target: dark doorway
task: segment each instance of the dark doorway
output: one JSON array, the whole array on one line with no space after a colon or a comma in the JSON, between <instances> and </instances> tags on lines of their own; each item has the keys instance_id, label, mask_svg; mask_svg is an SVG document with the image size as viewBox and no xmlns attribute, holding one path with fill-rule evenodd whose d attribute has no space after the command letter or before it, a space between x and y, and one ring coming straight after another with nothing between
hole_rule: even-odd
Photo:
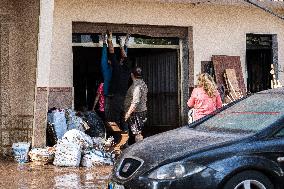
<instances>
[{"instance_id":1,"label":"dark doorway","mask_svg":"<svg viewBox=\"0 0 284 189\"><path fill-rule=\"evenodd\" d=\"M90 110L92 109L97 89L99 85L102 80L101 68L100 66L101 48L81 47L73 47L73 74L74 96L74 106L75 110L81 110L86 109Z\"/></svg>"},{"instance_id":2,"label":"dark doorway","mask_svg":"<svg viewBox=\"0 0 284 189\"><path fill-rule=\"evenodd\" d=\"M249 92L253 93L271 88L271 81L272 77L270 73L271 68L271 64L273 64L272 43L272 35L249 34L247 34L247 39L246 60L248 77L247 78L247 86L248 92Z\"/></svg>"},{"instance_id":3,"label":"dark doorway","mask_svg":"<svg viewBox=\"0 0 284 189\"><path fill-rule=\"evenodd\" d=\"M146 123L145 135L157 133L175 128L180 125L179 104L180 100L178 94L178 49L161 49L129 49L129 56L134 64L141 67L143 71L143 77L148 87L148 119Z\"/></svg>"}]
</instances>

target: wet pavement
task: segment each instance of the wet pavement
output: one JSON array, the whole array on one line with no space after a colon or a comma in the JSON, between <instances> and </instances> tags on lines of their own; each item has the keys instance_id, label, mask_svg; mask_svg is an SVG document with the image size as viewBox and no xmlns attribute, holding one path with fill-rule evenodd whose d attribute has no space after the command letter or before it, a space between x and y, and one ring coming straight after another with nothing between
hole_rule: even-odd
<instances>
[{"instance_id":1,"label":"wet pavement","mask_svg":"<svg viewBox=\"0 0 284 189\"><path fill-rule=\"evenodd\" d=\"M99 166L91 168L79 167L80 168L64 167L57 167L51 164L43 165L37 165L33 163L19 164L14 161L9 159L5 160L0 159L0 188L3 189L47 189L54 188L59 189L63 188L70 189L74 188L78 189L85 188L102 189L106 189L112 167L110 166Z\"/></svg>"}]
</instances>

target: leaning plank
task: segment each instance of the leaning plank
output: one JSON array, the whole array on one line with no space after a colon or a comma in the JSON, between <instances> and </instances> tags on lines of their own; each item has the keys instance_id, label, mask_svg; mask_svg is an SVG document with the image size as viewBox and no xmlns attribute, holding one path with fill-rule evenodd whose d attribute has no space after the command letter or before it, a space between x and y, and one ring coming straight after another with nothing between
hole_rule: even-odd
<instances>
[{"instance_id":1,"label":"leaning plank","mask_svg":"<svg viewBox=\"0 0 284 189\"><path fill-rule=\"evenodd\" d=\"M226 69L234 69L235 71L238 84L240 90L242 94L246 94L246 89L243 76L241 64L239 56L235 56L217 55L213 55L212 58L213 63L215 72L216 82L218 86L225 86L224 74Z\"/></svg>"}]
</instances>

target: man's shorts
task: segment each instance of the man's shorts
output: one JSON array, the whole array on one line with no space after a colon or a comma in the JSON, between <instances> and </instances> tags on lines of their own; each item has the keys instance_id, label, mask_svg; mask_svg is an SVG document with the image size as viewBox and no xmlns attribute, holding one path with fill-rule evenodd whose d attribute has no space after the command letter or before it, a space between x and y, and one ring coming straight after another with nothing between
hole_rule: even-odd
<instances>
[{"instance_id":1,"label":"man's shorts","mask_svg":"<svg viewBox=\"0 0 284 189\"><path fill-rule=\"evenodd\" d=\"M137 134L141 134L144 127L144 123L146 122L147 118L147 112L145 111L141 112L133 112L127 121L127 123L132 133L132 134L137 135Z\"/></svg>"}]
</instances>

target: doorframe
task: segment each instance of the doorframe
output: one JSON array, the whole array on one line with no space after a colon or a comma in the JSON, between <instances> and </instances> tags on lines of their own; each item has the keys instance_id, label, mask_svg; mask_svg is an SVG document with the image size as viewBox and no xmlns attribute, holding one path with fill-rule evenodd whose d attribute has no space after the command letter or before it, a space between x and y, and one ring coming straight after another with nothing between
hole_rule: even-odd
<instances>
[{"instance_id":1,"label":"doorframe","mask_svg":"<svg viewBox=\"0 0 284 189\"><path fill-rule=\"evenodd\" d=\"M108 30L114 33L128 33L133 34L144 35L152 37L176 37L180 39L180 49L179 51L180 57L178 61L178 93L179 97L178 101L179 107L179 115L180 121L179 126L187 124L187 114L188 108L186 103L189 96L189 92L193 89L194 85L194 64L193 37L193 31L192 26L185 27L173 26L146 25L132 24L126 24L104 23L82 22L72 22L72 34L81 33L102 33Z\"/></svg>"},{"instance_id":2,"label":"doorframe","mask_svg":"<svg viewBox=\"0 0 284 189\"><path fill-rule=\"evenodd\" d=\"M272 42L271 47L272 53L271 51L272 59L272 63L274 66L276 80L280 79L279 78L279 70L278 55L278 41L277 34L258 33L246 33L245 37L247 38L247 35L264 35L271 36ZM247 57L245 57L245 62L246 62L245 66L246 70L246 80L248 77ZM247 39L246 41L246 54L248 49L247 46Z\"/></svg>"}]
</instances>

